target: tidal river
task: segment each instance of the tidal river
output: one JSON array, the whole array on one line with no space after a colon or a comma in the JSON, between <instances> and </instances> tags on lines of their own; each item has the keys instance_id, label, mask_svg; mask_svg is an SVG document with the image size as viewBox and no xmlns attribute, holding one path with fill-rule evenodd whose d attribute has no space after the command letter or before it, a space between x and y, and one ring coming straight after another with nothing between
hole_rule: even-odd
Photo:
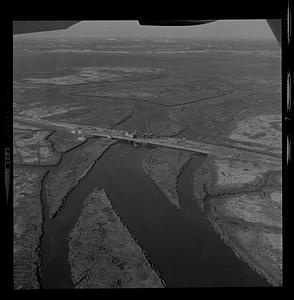
<instances>
[{"instance_id":1,"label":"tidal river","mask_svg":"<svg viewBox=\"0 0 294 300\"><path fill-rule=\"evenodd\" d=\"M204 157L195 157L181 175L179 182L179 196L184 210L178 210L171 205L143 170L142 163L150 150L146 148L135 148L129 145L121 144L116 144L109 149L96 163L89 173L69 195L63 208L57 216L51 220L46 217L41 247L41 264L42 288L73 288L68 260L68 235L78 220L83 202L96 186L104 188L117 211L122 219L146 253L153 266L157 270L168 287L248 286L268 286L267 282L256 273L245 263L237 258L231 249L225 245L214 231L206 217L198 208L193 200L193 172L203 161ZM66 154L70 158L72 151ZM43 201L46 201L43 194Z\"/></svg>"}]
</instances>

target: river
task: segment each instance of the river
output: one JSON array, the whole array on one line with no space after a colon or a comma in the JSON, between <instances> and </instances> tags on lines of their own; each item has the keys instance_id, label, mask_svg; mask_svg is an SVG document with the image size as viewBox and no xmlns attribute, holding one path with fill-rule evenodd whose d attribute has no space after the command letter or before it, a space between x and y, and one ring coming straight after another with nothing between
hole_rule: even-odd
<instances>
[{"instance_id":1,"label":"river","mask_svg":"<svg viewBox=\"0 0 294 300\"><path fill-rule=\"evenodd\" d=\"M45 213L44 234L42 238L41 249L41 288L73 288L68 260L68 246L67 242L68 234L73 228L80 214L83 201L97 186L105 189L113 205L120 215L123 221L131 231L168 287L241 286L268 286L269 284L255 272L244 262L238 259L230 248L224 244L209 223L208 219L198 208L193 198L193 172L202 162L204 158L195 156L181 175L179 181L179 197L183 206L183 210L178 210L171 205L143 170L142 163L150 151L147 147L135 148L130 145L122 144L116 144L109 149L96 163L89 173L69 195L63 208L54 219L48 219L46 204ZM66 156L62 163L75 153L71 151L64 155ZM43 192L43 202L47 201ZM79 147L73 151L78 151Z\"/></svg>"}]
</instances>

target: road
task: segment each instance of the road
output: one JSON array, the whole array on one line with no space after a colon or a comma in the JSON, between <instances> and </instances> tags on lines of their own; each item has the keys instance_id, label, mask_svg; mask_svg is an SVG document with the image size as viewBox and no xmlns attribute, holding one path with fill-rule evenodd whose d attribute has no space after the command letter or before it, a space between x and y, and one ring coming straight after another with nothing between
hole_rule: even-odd
<instances>
[{"instance_id":1,"label":"road","mask_svg":"<svg viewBox=\"0 0 294 300\"><path fill-rule=\"evenodd\" d=\"M227 159L234 159L269 164L278 167L282 167L282 157L274 153L251 150L239 147L219 145L176 138L168 137L152 137L146 138L127 136L124 131L91 126L79 125L61 122L53 122L41 119L29 119L16 116L15 115L14 120L32 124L38 126L47 126L61 128L66 130L79 132L78 134L89 136L96 136L110 138L135 143L145 145L153 145L188 151L207 156L212 156Z\"/></svg>"}]
</instances>

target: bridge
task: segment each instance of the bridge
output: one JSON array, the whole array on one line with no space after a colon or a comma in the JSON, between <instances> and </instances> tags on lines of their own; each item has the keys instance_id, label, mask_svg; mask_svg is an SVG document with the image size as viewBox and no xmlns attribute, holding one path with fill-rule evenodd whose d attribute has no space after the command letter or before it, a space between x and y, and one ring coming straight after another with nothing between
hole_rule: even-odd
<instances>
[{"instance_id":1,"label":"bridge","mask_svg":"<svg viewBox=\"0 0 294 300\"><path fill-rule=\"evenodd\" d=\"M114 139L143 145L152 145L193 152L199 155L212 156L224 159L234 159L255 162L272 165L276 167L282 167L282 157L279 155L274 153L263 151L250 150L246 148L236 147L228 145L220 145L170 137L135 137L130 134L128 134L124 131L104 128L92 126L78 125L70 123L58 122L54 122L41 119L31 119L15 116L13 119L26 123L53 128L60 128L88 136L95 136Z\"/></svg>"}]
</instances>

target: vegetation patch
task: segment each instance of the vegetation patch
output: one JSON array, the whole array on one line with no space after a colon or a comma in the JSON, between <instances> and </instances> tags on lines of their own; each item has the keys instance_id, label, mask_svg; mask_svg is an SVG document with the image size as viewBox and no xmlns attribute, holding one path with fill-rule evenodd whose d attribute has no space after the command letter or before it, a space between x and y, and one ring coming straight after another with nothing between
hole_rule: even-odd
<instances>
[{"instance_id":1,"label":"vegetation patch","mask_svg":"<svg viewBox=\"0 0 294 300\"><path fill-rule=\"evenodd\" d=\"M272 152L280 154L282 153L282 133L277 124L281 124L281 114L274 114L272 115L258 115L254 117L245 118L237 122L234 129L230 134L229 138L240 142L247 142L255 144L259 144L267 146Z\"/></svg>"},{"instance_id":2,"label":"vegetation patch","mask_svg":"<svg viewBox=\"0 0 294 300\"><path fill-rule=\"evenodd\" d=\"M150 129L154 137L155 136L174 136L180 133L183 129L180 124L170 120L166 120L168 121L163 121L155 123L153 123L150 125Z\"/></svg>"},{"instance_id":3,"label":"vegetation patch","mask_svg":"<svg viewBox=\"0 0 294 300\"><path fill-rule=\"evenodd\" d=\"M94 142L90 142L81 150L75 152L71 160L64 163L54 170L50 172L47 178L45 188L49 209L49 217L53 217L57 214L64 202L67 195L79 182L87 173L89 171L96 161L115 141L107 139L99 139Z\"/></svg>"},{"instance_id":4,"label":"vegetation patch","mask_svg":"<svg viewBox=\"0 0 294 300\"><path fill-rule=\"evenodd\" d=\"M282 265L281 259L282 247L281 239L282 217L281 192L277 179L281 174L281 170L274 170L269 166L265 166L259 163L228 160L222 160L210 158L194 173L194 191L195 197L200 207L206 210L212 225L220 235L225 242L230 246L237 256L244 260L255 270L266 278L272 285L281 285L282 279L281 275Z\"/></svg>"},{"instance_id":5,"label":"vegetation patch","mask_svg":"<svg viewBox=\"0 0 294 300\"><path fill-rule=\"evenodd\" d=\"M282 286L282 230L275 231L265 228L259 228L252 226L238 226L218 220L217 220L212 223L217 232L220 234L225 243L231 247L237 256L249 264L250 267L266 278L268 282L275 286Z\"/></svg>"},{"instance_id":6,"label":"vegetation patch","mask_svg":"<svg viewBox=\"0 0 294 300\"><path fill-rule=\"evenodd\" d=\"M134 111L133 107L129 106L125 106L117 104L113 104L105 102L101 102L101 103L74 110L68 111L58 115L46 117L47 120L52 121L75 123L81 125L90 125L108 128L111 128L125 121L130 118Z\"/></svg>"},{"instance_id":7,"label":"vegetation patch","mask_svg":"<svg viewBox=\"0 0 294 300\"><path fill-rule=\"evenodd\" d=\"M279 205L280 195L278 199L276 192L272 192L270 197L266 194L260 193L250 193L212 198L210 201L210 211L214 218L223 218L238 219L258 225L270 227L277 227L281 228L282 224L282 219L281 206Z\"/></svg>"},{"instance_id":8,"label":"vegetation patch","mask_svg":"<svg viewBox=\"0 0 294 300\"><path fill-rule=\"evenodd\" d=\"M48 138L53 132L42 130L22 130L14 129L13 134L14 148L13 146L14 160L14 164L28 165L32 165L45 166L54 165L58 163L61 156L55 152Z\"/></svg>"},{"instance_id":9,"label":"vegetation patch","mask_svg":"<svg viewBox=\"0 0 294 300\"><path fill-rule=\"evenodd\" d=\"M52 143L55 150L61 153L63 153L81 144L85 141L85 138L80 135L71 133L65 130L56 130L49 138Z\"/></svg>"},{"instance_id":10,"label":"vegetation patch","mask_svg":"<svg viewBox=\"0 0 294 300\"><path fill-rule=\"evenodd\" d=\"M45 174L45 170L35 169L30 169L14 167L14 176L13 201L13 215L14 229L13 242L14 286L15 289L40 289L38 277L38 269L40 265L39 254L39 245L42 232L42 208L40 196L41 190L41 182Z\"/></svg>"},{"instance_id":11,"label":"vegetation patch","mask_svg":"<svg viewBox=\"0 0 294 300\"><path fill-rule=\"evenodd\" d=\"M77 223L69 236L69 261L71 266L72 278L76 288L159 288L164 287L163 283L158 275L152 268L145 256L143 251L126 228L113 208L104 190L100 189L95 189L88 197L85 201L81 214Z\"/></svg>"},{"instance_id":12,"label":"vegetation patch","mask_svg":"<svg viewBox=\"0 0 294 300\"><path fill-rule=\"evenodd\" d=\"M142 80L156 77L164 74L164 70L157 68L153 68L145 67L141 68L131 67L110 67L107 66L103 67L92 67L74 68L68 69L53 73L46 73L44 74L40 73L38 78L34 77L25 78L24 81L29 83L40 84L49 84L62 86L71 85L91 83L95 82L96 83L105 82L140 79Z\"/></svg>"},{"instance_id":13,"label":"vegetation patch","mask_svg":"<svg viewBox=\"0 0 294 300\"><path fill-rule=\"evenodd\" d=\"M170 149L157 149L152 151L150 155L144 160L143 165L144 170L146 174L148 174L157 186L163 193L170 203L176 207L176 208L180 208L180 202L177 191L177 184L178 178L182 170L192 157L192 153L188 152Z\"/></svg>"}]
</instances>

